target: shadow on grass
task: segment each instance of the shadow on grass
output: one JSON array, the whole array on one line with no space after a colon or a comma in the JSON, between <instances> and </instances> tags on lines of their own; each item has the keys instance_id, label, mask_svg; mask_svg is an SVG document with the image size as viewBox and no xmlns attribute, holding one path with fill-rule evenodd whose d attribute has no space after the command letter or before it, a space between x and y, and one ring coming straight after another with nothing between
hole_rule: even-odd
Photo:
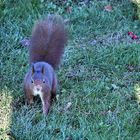
<instances>
[{"instance_id":1,"label":"shadow on grass","mask_svg":"<svg viewBox=\"0 0 140 140\"><path fill-rule=\"evenodd\" d=\"M138 0L132 0L132 2L133 2L136 14L135 13L134 19L139 19L140 21L140 1Z\"/></svg>"}]
</instances>

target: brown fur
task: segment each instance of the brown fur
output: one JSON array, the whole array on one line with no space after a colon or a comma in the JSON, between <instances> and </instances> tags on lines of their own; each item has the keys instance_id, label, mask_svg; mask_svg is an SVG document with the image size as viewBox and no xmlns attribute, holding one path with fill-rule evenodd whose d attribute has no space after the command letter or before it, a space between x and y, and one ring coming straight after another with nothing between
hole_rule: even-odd
<instances>
[{"instance_id":1,"label":"brown fur","mask_svg":"<svg viewBox=\"0 0 140 140\"><path fill-rule=\"evenodd\" d=\"M40 95L42 101L43 109L44 114L47 115L50 107L52 98L55 98L56 94L57 84L57 79L54 71L58 66L60 62L61 57L63 53L66 42L67 41L66 32L62 18L59 16L52 15L54 16L49 16L43 21L37 23L34 28L32 33L31 42L31 47L29 51L30 64L30 68L25 77L24 82L24 86L25 98L28 103L33 103L33 98L36 94Z\"/></svg>"},{"instance_id":2,"label":"brown fur","mask_svg":"<svg viewBox=\"0 0 140 140\"><path fill-rule=\"evenodd\" d=\"M67 34L64 25L63 19L59 16L52 16L50 15L43 21L37 23L34 28L32 34L31 40L30 55L29 54L30 60L30 64L35 62L42 61L49 63L55 70L58 66L60 62L60 59L63 53L65 44L66 44L67 38Z\"/></svg>"}]
</instances>

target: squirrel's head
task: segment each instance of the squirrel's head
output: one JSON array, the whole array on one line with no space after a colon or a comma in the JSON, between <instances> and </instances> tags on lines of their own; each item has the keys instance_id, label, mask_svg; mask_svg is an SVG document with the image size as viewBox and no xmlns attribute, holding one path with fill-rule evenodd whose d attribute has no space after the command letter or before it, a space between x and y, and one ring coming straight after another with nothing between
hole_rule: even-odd
<instances>
[{"instance_id":1,"label":"squirrel's head","mask_svg":"<svg viewBox=\"0 0 140 140\"><path fill-rule=\"evenodd\" d=\"M31 75L30 84L31 88L33 91L34 95L37 95L42 93L44 89L46 89L48 85L48 81L46 76L45 75L45 71L44 66L41 66L37 67L34 63L31 68Z\"/></svg>"}]
</instances>

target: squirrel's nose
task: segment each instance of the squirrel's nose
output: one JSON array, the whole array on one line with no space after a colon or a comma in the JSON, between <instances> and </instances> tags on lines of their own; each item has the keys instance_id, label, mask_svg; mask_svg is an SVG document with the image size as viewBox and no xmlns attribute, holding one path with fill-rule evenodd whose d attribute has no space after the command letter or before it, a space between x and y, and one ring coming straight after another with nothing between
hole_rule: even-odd
<instances>
[{"instance_id":1,"label":"squirrel's nose","mask_svg":"<svg viewBox=\"0 0 140 140\"><path fill-rule=\"evenodd\" d=\"M35 88L36 91L38 92L42 90L42 89L41 85L36 85Z\"/></svg>"}]
</instances>

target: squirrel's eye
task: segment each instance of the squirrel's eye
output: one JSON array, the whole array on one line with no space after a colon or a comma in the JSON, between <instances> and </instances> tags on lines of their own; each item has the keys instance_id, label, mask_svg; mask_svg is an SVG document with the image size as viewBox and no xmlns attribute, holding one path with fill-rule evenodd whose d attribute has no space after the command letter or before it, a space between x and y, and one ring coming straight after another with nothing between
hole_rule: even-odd
<instances>
[{"instance_id":1,"label":"squirrel's eye","mask_svg":"<svg viewBox=\"0 0 140 140\"><path fill-rule=\"evenodd\" d=\"M43 79L43 83L45 83L45 79Z\"/></svg>"},{"instance_id":2,"label":"squirrel's eye","mask_svg":"<svg viewBox=\"0 0 140 140\"><path fill-rule=\"evenodd\" d=\"M31 79L31 83L34 83L33 79Z\"/></svg>"}]
</instances>

